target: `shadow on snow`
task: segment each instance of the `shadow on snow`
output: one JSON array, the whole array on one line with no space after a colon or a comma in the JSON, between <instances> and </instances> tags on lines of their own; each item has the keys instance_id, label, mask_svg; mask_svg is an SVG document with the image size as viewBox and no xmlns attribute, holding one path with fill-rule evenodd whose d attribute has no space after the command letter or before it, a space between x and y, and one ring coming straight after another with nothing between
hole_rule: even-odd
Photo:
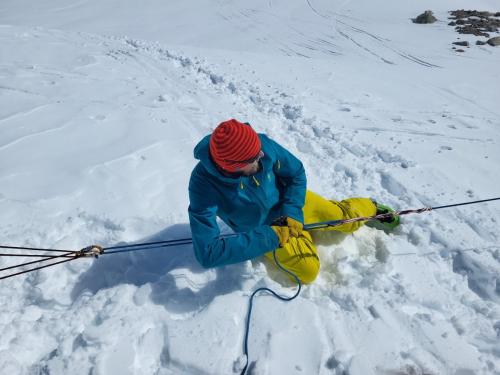
<instances>
[{"instance_id":1,"label":"shadow on snow","mask_svg":"<svg viewBox=\"0 0 500 375\"><path fill-rule=\"evenodd\" d=\"M208 305L216 296L230 293L235 290L241 289L244 278L245 268L244 264L238 264L207 270L200 266L194 255L192 244L188 244L148 250L104 255L94 262L88 270L81 274L71 293L71 297L74 301L84 292L95 294L102 289L110 288L122 284L132 284L139 287L149 283L151 287L150 297L153 302L163 306L169 311L175 313L185 313L197 311ZM150 237L138 241L136 243L162 241L191 237L190 229L188 224L176 224ZM175 278L196 279L197 273L202 281L194 285L184 286L179 286ZM183 278L183 273L188 274ZM126 245L121 243L117 245Z\"/></svg>"}]
</instances>

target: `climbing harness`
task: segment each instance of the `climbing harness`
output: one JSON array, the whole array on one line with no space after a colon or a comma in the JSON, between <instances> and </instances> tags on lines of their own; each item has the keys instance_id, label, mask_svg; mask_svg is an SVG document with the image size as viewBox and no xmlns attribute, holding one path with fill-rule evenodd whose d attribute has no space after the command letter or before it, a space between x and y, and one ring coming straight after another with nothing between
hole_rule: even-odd
<instances>
[{"instance_id":1,"label":"climbing harness","mask_svg":"<svg viewBox=\"0 0 500 375\"><path fill-rule=\"evenodd\" d=\"M102 255L139 251L191 244L192 238L178 239L126 245L118 245L104 248L98 245L94 245L77 250L48 249L42 248L12 246L0 245L0 249L15 250L27 250L39 252L44 252L44 254L11 254L1 253L0 256L5 257L37 257L41 259L6 267L0 269L1 272L48 261L57 260L48 264L20 271L0 277L1 280L53 266L85 257L92 257L97 258ZM400 216L410 214L416 214L433 211L441 209L488 202L500 200L500 197L432 207L427 207L397 211L371 216L321 222L304 225L304 230L313 230L323 228L339 226L343 224L364 221L370 221L383 219L387 219L393 216ZM248 342L253 304L254 297L260 292L266 292L283 301L290 301L298 297L302 288L302 284L297 275L283 267L278 260L276 256L276 249L273 253L274 261L281 270L291 276L297 283L297 290L292 296L288 297L280 295L271 289L266 287L262 287L255 290L250 296L245 327L244 343L243 347L246 363L242 370L241 375L246 373L249 363ZM238 235L233 233L221 235L224 238ZM282 221L280 225L285 224Z\"/></svg>"}]
</instances>

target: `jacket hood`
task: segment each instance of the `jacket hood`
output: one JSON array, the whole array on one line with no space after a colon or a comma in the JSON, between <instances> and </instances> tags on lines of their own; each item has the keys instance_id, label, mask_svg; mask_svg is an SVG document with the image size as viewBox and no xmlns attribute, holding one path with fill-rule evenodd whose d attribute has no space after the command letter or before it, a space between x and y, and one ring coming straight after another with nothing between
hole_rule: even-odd
<instances>
[{"instance_id":1,"label":"jacket hood","mask_svg":"<svg viewBox=\"0 0 500 375\"><path fill-rule=\"evenodd\" d=\"M241 177L237 178L233 178L225 176L219 171L210 157L209 151L209 147L210 135L207 135L195 146L194 151L194 155L195 159L199 160L208 173L212 175L216 178L227 183L234 184L239 184Z\"/></svg>"}]
</instances>

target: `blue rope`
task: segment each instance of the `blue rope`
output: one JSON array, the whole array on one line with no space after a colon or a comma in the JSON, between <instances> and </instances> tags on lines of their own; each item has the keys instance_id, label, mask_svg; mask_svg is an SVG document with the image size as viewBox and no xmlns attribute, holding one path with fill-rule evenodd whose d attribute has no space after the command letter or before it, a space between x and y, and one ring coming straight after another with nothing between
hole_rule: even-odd
<instances>
[{"instance_id":1,"label":"blue rope","mask_svg":"<svg viewBox=\"0 0 500 375\"><path fill-rule=\"evenodd\" d=\"M246 363L241 373L241 375L245 374L249 364L248 344L248 340L250 328L251 317L253 305L253 300L257 293L263 291L271 293L275 297L281 300L286 302L291 301L297 297L300 293L302 286L301 282L297 275L283 267L278 260L276 256L276 248L273 252L273 257L275 262L280 269L294 278L297 283L298 287L295 294L290 297L285 297L278 294L270 288L264 287L259 288L254 291L251 296L249 300L249 304L246 322L245 328L244 345L244 352L246 359Z\"/></svg>"},{"instance_id":2,"label":"blue rope","mask_svg":"<svg viewBox=\"0 0 500 375\"><path fill-rule=\"evenodd\" d=\"M244 344L244 352L246 359L246 363L241 373L241 375L245 374L248 368L249 362L248 340L249 336L252 310L254 297L260 292L264 291L269 293L280 300L288 302L298 297L302 288L302 284L297 275L283 267L278 260L276 254L276 248L273 252L273 257L276 264L281 270L291 276L297 283L298 287L294 295L290 297L281 296L271 289L266 287L259 288L254 291L250 297L245 327ZM174 246L183 245L192 243L192 238L182 238L173 240L144 243L129 245L121 245L104 248L105 251L103 255L126 252L130 252ZM229 234L223 235L220 237L228 237L236 235L234 234Z\"/></svg>"}]
</instances>

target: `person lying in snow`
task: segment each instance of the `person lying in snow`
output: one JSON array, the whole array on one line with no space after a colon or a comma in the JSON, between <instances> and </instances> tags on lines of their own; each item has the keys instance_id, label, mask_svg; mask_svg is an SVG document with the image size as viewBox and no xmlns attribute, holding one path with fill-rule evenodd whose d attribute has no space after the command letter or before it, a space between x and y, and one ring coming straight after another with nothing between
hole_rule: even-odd
<instances>
[{"instance_id":1,"label":"person lying in snow","mask_svg":"<svg viewBox=\"0 0 500 375\"><path fill-rule=\"evenodd\" d=\"M297 275L303 283L312 283L320 270L320 262L310 234L302 228L305 224L386 213L394 211L386 206L380 205L368 198L352 198L341 201L328 200L306 189L306 176L302 162L284 148L264 134L257 134L249 124L232 119L219 124L211 135L205 136L194 149L195 158L200 160L192 172L189 184L189 217L195 255L200 264L206 268L241 262L263 255L272 260L275 248L278 261L287 269ZM220 238L220 231L216 221L217 216L237 233L238 235ZM357 222L323 229L351 233L364 224ZM385 225L391 229L399 225L399 216L393 216Z\"/></svg>"}]
</instances>

